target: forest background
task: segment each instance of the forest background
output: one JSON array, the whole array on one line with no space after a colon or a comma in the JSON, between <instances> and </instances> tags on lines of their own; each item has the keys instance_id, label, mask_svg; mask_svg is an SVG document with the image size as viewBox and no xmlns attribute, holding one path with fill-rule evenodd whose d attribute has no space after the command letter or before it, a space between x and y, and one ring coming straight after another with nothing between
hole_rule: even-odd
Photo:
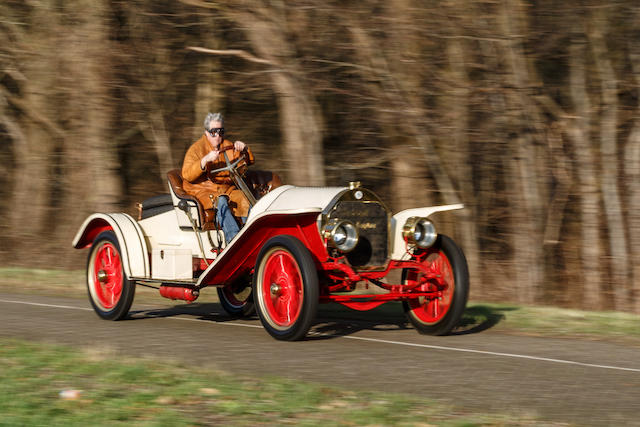
<instances>
[{"instance_id":1,"label":"forest background","mask_svg":"<svg viewBox=\"0 0 640 427\"><path fill-rule=\"evenodd\" d=\"M86 252L71 249L72 238L86 216L94 211L135 213L135 203L166 191L166 171L180 166L187 147L203 133L202 121L207 111L224 112L229 139L246 141L255 152L259 168L277 171L287 183L299 185L342 185L356 179L379 194L394 211L422 205L464 203L467 208L454 214L438 214L435 224L459 241L469 259L473 298L640 312L640 6L637 1L495 0L228 1L182 0L4 0L0 10L0 265L84 269Z\"/></svg>"}]
</instances>

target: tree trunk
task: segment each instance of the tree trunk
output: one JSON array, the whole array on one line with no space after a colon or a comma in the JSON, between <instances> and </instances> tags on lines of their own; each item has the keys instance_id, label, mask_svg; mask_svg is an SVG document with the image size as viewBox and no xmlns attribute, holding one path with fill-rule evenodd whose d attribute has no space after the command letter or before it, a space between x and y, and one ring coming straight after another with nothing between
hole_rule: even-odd
<instances>
[{"instance_id":1,"label":"tree trunk","mask_svg":"<svg viewBox=\"0 0 640 427\"><path fill-rule=\"evenodd\" d=\"M625 154L625 173L629 187L628 205L629 209L629 236L631 252L631 262L633 266L631 272L632 296L630 299L631 305L631 309L636 313L640 313L640 120L636 119L628 139ZM640 114L640 105L639 105L637 114Z\"/></svg>"},{"instance_id":2,"label":"tree trunk","mask_svg":"<svg viewBox=\"0 0 640 427\"><path fill-rule=\"evenodd\" d=\"M632 308L634 312L640 313L640 95L640 60L640 47L636 44L630 44L630 58L638 103L632 129L629 135L625 149L625 156L624 167L628 197L627 207L629 214L629 235L632 272L631 276L632 290ZM640 18L640 7L635 15Z\"/></svg>"},{"instance_id":3,"label":"tree trunk","mask_svg":"<svg viewBox=\"0 0 640 427\"><path fill-rule=\"evenodd\" d=\"M162 183L166 178L166 173L177 166L177 163L174 163L169 135L167 131L165 121L162 112L162 106L151 101L150 104L152 109L149 113L149 123L141 124L142 130L148 140L152 141L158 159L160 180Z\"/></svg>"},{"instance_id":4,"label":"tree trunk","mask_svg":"<svg viewBox=\"0 0 640 427\"><path fill-rule=\"evenodd\" d=\"M223 89L220 83L222 80L222 76L218 69L216 62L209 56L203 57L199 65L198 78L196 85L196 90L194 128L194 140L200 137L203 133L204 119L208 112L218 112L222 110L225 98ZM216 38L211 41L215 42Z\"/></svg>"},{"instance_id":5,"label":"tree trunk","mask_svg":"<svg viewBox=\"0 0 640 427\"><path fill-rule=\"evenodd\" d=\"M67 13L76 14L79 18L73 32L67 33L62 57L68 78L70 100L66 114L69 118L69 134L64 143L64 158L65 188L72 190L63 192L63 211L69 219L70 226L63 225L61 233L68 232L68 228L77 228L85 215L90 212L109 212L120 211L123 187L119 173L119 162L115 136L116 132L111 125L114 110L110 84L113 79L111 63L112 48L109 40L108 15L108 8L105 1L79 1L67 3Z\"/></svg>"},{"instance_id":6,"label":"tree trunk","mask_svg":"<svg viewBox=\"0 0 640 427\"><path fill-rule=\"evenodd\" d=\"M369 95L379 98L378 104L388 106L384 109L376 109L379 121L383 124L391 111L395 121L396 134L406 143L412 143L419 151L426 167L436 184L436 188L445 203L450 204L460 203L460 200L451 180L444 167L444 163L437 152L429 135L423 124L427 119L424 115L424 108L410 101L416 97L408 95L403 86L406 82L401 83L397 77L393 75L389 67L389 61L375 48L376 44L369 34L354 20L348 18L347 25L356 46L360 61L367 65L358 68L364 79L374 82L375 90ZM412 86L411 91L418 90Z\"/></svg>"},{"instance_id":7,"label":"tree trunk","mask_svg":"<svg viewBox=\"0 0 640 427\"><path fill-rule=\"evenodd\" d=\"M590 102L587 90L585 59L586 51L586 43L581 35L576 34L569 47L570 75L570 91L572 102L574 106L576 119L570 130L570 134L576 158L576 165L581 201L581 258L583 277L583 307L589 309L598 309L602 308L601 289L602 284L600 267L602 260L599 231L600 205L600 197L596 176L597 167L590 136L591 127L590 120Z\"/></svg>"},{"instance_id":8,"label":"tree trunk","mask_svg":"<svg viewBox=\"0 0 640 427\"><path fill-rule=\"evenodd\" d=\"M280 115L280 126L283 134L284 156L286 163L286 182L297 185L321 186L325 184L323 156L323 130L322 117L311 88L307 87L301 77L304 75L295 56L295 50L285 35L286 21L282 10L264 5L258 5L253 12L243 13L239 10L229 9L229 17L242 27L256 52L260 57L280 68L273 70L269 74L279 107Z\"/></svg>"},{"instance_id":9,"label":"tree trunk","mask_svg":"<svg viewBox=\"0 0 640 427\"><path fill-rule=\"evenodd\" d=\"M23 67L24 78L21 89L22 97L11 102L21 111L20 118L17 125L21 128L23 136L16 141L14 154L16 163L12 200L10 207L10 222L12 233L18 242L24 243L30 238L35 238L47 229L46 225L49 218L51 171L51 155L58 135L44 123L49 123L46 114L53 110L52 96L57 85L55 80L57 39L56 28L58 14L52 2L40 0L34 9L32 18L34 26L40 29L25 34L21 44L26 53L17 60Z\"/></svg>"},{"instance_id":10,"label":"tree trunk","mask_svg":"<svg viewBox=\"0 0 640 427\"><path fill-rule=\"evenodd\" d=\"M423 162L419 161L419 156L413 156L409 155L399 157L392 160L391 165L392 205L396 211L428 205L431 205L427 192L420 190L425 188L424 182L425 182Z\"/></svg>"},{"instance_id":11,"label":"tree trunk","mask_svg":"<svg viewBox=\"0 0 640 427\"><path fill-rule=\"evenodd\" d=\"M111 51L106 20L106 2L87 2L86 7L86 17L80 37L84 39L86 50L79 53L79 59L86 65L78 67L80 82L82 104L86 106L85 114L86 120L81 132L82 138L90 146L89 157L93 173L92 178L95 188L93 203L97 211L110 211L116 209L121 197L122 185L119 173L119 165L117 147L112 144L114 131L111 125L113 103L111 102L109 89L109 55Z\"/></svg>"},{"instance_id":12,"label":"tree trunk","mask_svg":"<svg viewBox=\"0 0 640 427\"><path fill-rule=\"evenodd\" d=\"M465 205L462 220L460 237L462 246L468 261L470 277L478 296L483 294L482 286L483 282L479 276L480 262L476 216L477 204L473 184L473 170L470 160L471 147L468 136L469 124L469 102L471 85L466 67L467 59L463 43L459 40L454 38L447 43L447 56L450 73L452 88L445 102L451 109L452 144L453 148L451 152L453 159L452 164L457 165L455 170L456 180L459 184L462 201Z\"/></svg>"},{"instance_id":13,"label":"tree trunk","mask_svg":"<svg viewBox=\"0 0 640 427\"><path fill-rule=\"evenodd\" d=\"M524 27L523 5L518 1L504 0L498 17L502 34L507 38L504 48L505 61L508 66L507 73L510 85L516 89L511 105L513 109L514 129L518 136L512 140L516 145L512 154L511 176L514 184L513 236L516 286L520 289L519 296L521 303L533 303L540 297L544 281L545 266L542 243L539 239L532 241L530 236L541 235L543 230L542 218L544 210L543 193L544 189L543 180L539 173L545 167L537 163L544 162L545 156L537 148L536 139L540 138L536 130L541 121L540 115L531 101L528 93L534 80L530 75L530 68L521 43L515 35L526 34Z\"/></svg>"},{"instance_id":14,"label":"tree trunk","mask_svg":"<svg viewBox=\"0 0 640 427\"><path fill-rule=\"evenodd\" d=\"M325 185L321 124L322 119L315 101L309 94L309 90L292 75L281 73L276 73L271 76L274 87L278 95L281 128L284 139L284 148L288 180L291 184L300 185L321 186Z\"/></svg>"},{"instance_id":15,"label":"tree trunk","mask_svg":"<svg viewBox=\"0 0 640 427\"><path fill-rule=\"evenodd\" d=\"M396 156L391 160L392 176L391 186L393 194L393 205L396 210L437 204L431 193L437 194L437 191L429 190L431 181L428 176L431 163L439 162L433 146L433 138L426 142L426 135L420 144L407 144L407 139L417 142L416 133L427 135L425 123L429 121L423 100L425 90L421 76L431 67L415 60L423 55L423 45L418 34L411 29L411 24L423 10L414 7L414 0L390 0L384 13L388 27L385 55L376 54L372 46L372 35L360 33L360 48L373 57L367 61L380 71L384 71L386 77L380 74L376 77L382 82L384 78L391 80L385 83L391 89L381 91L392 98L392 105L398 106L397 112L411 112L400 120L386 124L386 135L396 135L393 139L394 151L405 155ZM403 131L405 127L413 130L413 135L407 135ZM425 162L425 149L432 154ZM441 177L434 177L435 182L442 181ZM423 131L416 131L416 127L420 127ZM380 123L386 122L381 116ZM375 60L376 55L381 56ZM385 101L378 104L384 105Z\"/></svg>"},{"instance_id":16,"label":"tree trunk","mask_svg":"<svg viewBox=\"0 0 640 427\"><path fill-rule=\"evenodd\" d=\"M618 98L617 81L604 39L606 27L606 16L602 13L595 13L592 17L590 30L588 35L592 48L596 65L600 75L602 98L602 112L600 124L601 189L608 232L609 252L611 256L611 277L614 300L614 309L623 310L627 307L628 297L629 264L627 249L627 241L618 182L617 133Z\"/></svg>"},{"instance_id":17,"label":"tree trunk","mask_svg":"<svg viewBox=\"0 0 640 427\"><path fill-rule=\"evenodd\" d=\"M555 123L549 127L547 134L547 141L550 153L549 166L550 173L555 180L555 187L548 207L546 218L543 237L543 244L550 249L554 246L567 241L561 234L564 217L565 208L568 201L572 184L572 164L564 153L562 132L559 125Z\"/></svg>"}]
</instances>

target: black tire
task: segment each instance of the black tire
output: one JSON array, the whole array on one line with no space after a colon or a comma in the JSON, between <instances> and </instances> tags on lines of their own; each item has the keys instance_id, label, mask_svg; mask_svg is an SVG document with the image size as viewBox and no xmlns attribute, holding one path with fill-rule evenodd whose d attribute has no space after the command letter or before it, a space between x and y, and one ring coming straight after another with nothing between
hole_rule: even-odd
<instances>
[{"instance_id":1,"label":"black tire","mask_svg":"<svg viewBox=\"0 0 640 427\"><path fill-rule=\"evenodd\" d=\"M446 293L445 299L448 304L447 311L439 315L433 316L427 314L428 304L442 304L438 301L432 300L426 300L410 302L403 302L403 307L409 321L421 334L432 335L448 335L459 322L465 309L469 292L469 276L467 262L463 252L447 235L439 235L435 244L425 251L429 254L427 259L436 262L441 262L447 271L442 276L450 281L452 275L453 283L453 295ZM404 269L402 275L402 282L405 283L408 277L408 270Z\"/></svg>"},{"instance_id":2,"label":"black tire","mask_svg":"<svg viewBox=\"0 0 640 427\"><path fill-rule=\"evenodd\" d=\"M87 289L90 302L98 316L107 320L119 320L126 317L133 302L135 291L135 283L127 279L123 269L121 252L119 244L113 231L105 231L98 235L92 244L87 263Z\"/></svg>"},{"instance_id":3,"label":"black tire","mask_svg":"<svg viewBox=\"0 0 640 427\"><path fill-rule=\"evenodd\" d=\"M287 235L272 237L262 248L257 258L253 282L253 293L257 312L264 327L273 337L280 340L293 341L304 338L316 317L319 301L319 288L316 267L308 250L297 238ZM282 271L288 274L277 274Z\"/></svg>"},{"instance_id":4,"label":"black tire","mask_svg":"<svg viewBox=\"0 0 640 427\"><path fill-rule=\"evenodd\" d=\"M253 294L251 284L243 287L234 284L223 287L218 287L217 291L221 307L231 316L236 317L249 317L255 313L255 305L253 299Z\"/></svg>"}]
</instances>

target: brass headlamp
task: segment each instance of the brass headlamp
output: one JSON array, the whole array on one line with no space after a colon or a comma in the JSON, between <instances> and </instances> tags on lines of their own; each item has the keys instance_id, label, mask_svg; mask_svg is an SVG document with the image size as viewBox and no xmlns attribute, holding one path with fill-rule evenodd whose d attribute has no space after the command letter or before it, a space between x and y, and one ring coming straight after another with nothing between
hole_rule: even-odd
<instances>
[{"instance_id":1,"label":"brass headlamp","mask_svg":"<svg viewBox=\"0 0 640 427\"><path fill-rule=\"evenodd\" d=\"M348 252L354 249L358 242L358 237L359 239L357 228L349 221L333 218L323 227L323 237L328 240L329 245L343 252Z\"/></svg>"},{"instance_id":2,"label":"brass headlamp","mask_svg":"<svg viewBox=\"0 0 640 427\"><path fill-rule=\"evenodd\" d=\"M434 244L438 235L434 224L429 219L421 217L410 217L405 223L402 232L403 236L409 244L414 244L421 248L428 248Z\"/></svg>"}]
</instances>

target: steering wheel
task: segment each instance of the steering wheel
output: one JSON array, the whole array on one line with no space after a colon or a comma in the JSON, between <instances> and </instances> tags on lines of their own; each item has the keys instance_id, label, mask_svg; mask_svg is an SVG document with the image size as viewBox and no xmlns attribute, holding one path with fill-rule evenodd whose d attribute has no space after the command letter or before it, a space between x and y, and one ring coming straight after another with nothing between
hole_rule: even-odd
<instances>
[{"instance_id":1,"label":"steering wheel","mask_svg":"<svg viewBox=\"0 0 640 427\"><path fill-rule=\"evenodd\" d=\"M209 169L210 165L207 165L207 175L211 178L211 174L215 174L219 172L226 171L230 173L233 171L238 171L239 167L237 167L240 162L246 163L244 156L240 156L239 158L232 162L231 162L226 154L226 151L234 150L234 146L230 146L219 150L220 155L225 152L224 157L226 163L225 167L214 169Z\"/></svg>"},{"instance_id":2,"label":"steering wheel","mask_svg":"<svg viewBox=\"0 0 640 427\"><path fill-rule=\"evenodd\" d=\"M214 169L210 169L207 165L207 176L211 179L212 174L225 171L229 172L231 178L234 183L244 194L247 198L251 206L255 205L256 200L249 187L243 179L244 171L240 172L240 168L247 165L245 157L242 155L237 159L233 161L230 161L225 151L235 150L233 146L229 146L218 151L224 154L224 158L226 163L225 167Z\"/></svg>"}]
</instances>

